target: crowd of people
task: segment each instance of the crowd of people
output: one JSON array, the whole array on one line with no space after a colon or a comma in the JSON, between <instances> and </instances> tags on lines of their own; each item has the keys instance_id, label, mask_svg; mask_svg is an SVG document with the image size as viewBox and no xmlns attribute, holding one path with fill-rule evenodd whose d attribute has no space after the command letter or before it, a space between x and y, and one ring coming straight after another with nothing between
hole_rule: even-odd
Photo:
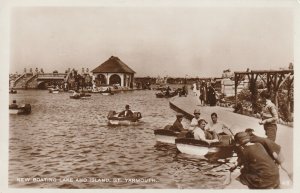
<instances>
[{"instance_id":1,"label":"crowd of people","mask_svg":"<svg viewBox=\"0 0 300 193\"><path fill-rule=\"evenodd\" d=\"M177 114L175 122L169 129L176 132L180 132L179 137L185 137L192 138L203 141L209 144L219 142L221 134L229 135L235 142L236 146L235 150L238 156L238 159L236 164L230 168L231 172L240 166L240 175L237 179L243 184L252 189L270 189L279 188L280 184L279 167L281 167L288 175L292 180L292 173L288 172L286 168L283 155L281 150L281 146L274 141L276 140L278 113L276 107L270 100L270 94L266 92L262 92L261 95L264 105L261 114L262 120L258 123L264 127L266 137L260 137L254 133L254 129L250 128L245 129L243 132L239 132L234 135L228 126L222 122L218 120L218 116L217 113L211 113L211 120L208 122L201 117L200 109L194 109L194 116L187 130L183 127L182 122L184 116L181 114Z\"/></svg>"},{"instance_id":2,"label":"crowd of people","mask_svg":"<svg viewBox=\"0 0 300 193\"><path fill-rule=\"evenodd\" d=\"M193 92L195 96L199 97L200 102L201 106L209 105L210 106L215 106L217 103L217 94L212 82L205 82L203 80L200 84L196 83L193 84L192 87Z\"/></svg>"}]
</instances>

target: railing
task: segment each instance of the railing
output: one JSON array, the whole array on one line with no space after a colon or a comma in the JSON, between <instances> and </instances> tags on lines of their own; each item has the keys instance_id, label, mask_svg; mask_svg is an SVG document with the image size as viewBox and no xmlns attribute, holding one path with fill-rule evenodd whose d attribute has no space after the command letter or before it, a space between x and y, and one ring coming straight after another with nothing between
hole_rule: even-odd
<instances>
[{"instance_id":1,"label":"railing","mask_svg":"<svg viewBox=\"0 0 300 193\"><path fill-rule=\"evenodd\" d=\"M26 75L24 74L21 75L21 76L17 78L14 82L14 86L16 86L19 81Z\"/></svg>"},{"instance_id":2,"label":"railing","mask_svg":"<svg viewBox=\"0 0 300 193\"><path fill-rule=\"evenodd\" d=\"M68 74L64 73L51 73L47 74L38 74L38 78L40 79L47 78L57 77L66 78L64 77Z\"/></svg>"}]
</instances>

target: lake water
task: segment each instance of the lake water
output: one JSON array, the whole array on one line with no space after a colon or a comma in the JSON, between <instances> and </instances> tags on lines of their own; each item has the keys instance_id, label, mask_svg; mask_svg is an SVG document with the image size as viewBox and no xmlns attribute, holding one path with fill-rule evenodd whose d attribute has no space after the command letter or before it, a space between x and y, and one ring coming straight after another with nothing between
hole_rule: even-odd
<instances>
[{"instance_id":1,"label":"lake water","mask_svg":"<svg viewBox=\"0 0 300 193\"><path fill-rule=\"evenodd\" d=\"M9 187L27 188L139 188L223 188L227 166L217 163L210 163L197 157L185 155L177 152L176 147L157 143L152 131L174 122L176 112L170 109L168 99L159 99L155 97L155 91L150 90L144 91L133 91L121 93L110 96L103 96L99 94L93 94L91 99L81 100L69 99L70 93L51 94L47 91L35 90L19 90L18 94L10 95L10 101L16 99L19 104L31 103L33 112L29 115L10 115L9 127ZM137 126L123 126L113 127L107 126L106 118L108 111L113 110L119 111L124 109L125 104L130 104L132 110L140 111L143 117ZM189 121L184 120L184 125L188 125Z\"/></svg>"}]
</instances>

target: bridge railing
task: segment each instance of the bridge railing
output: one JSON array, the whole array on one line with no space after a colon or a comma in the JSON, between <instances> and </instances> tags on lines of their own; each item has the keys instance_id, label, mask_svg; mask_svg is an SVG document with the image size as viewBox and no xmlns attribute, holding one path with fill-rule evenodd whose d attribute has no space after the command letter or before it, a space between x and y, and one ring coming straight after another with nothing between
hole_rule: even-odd
<instances>
[{"instance_id":1,"label":"bridge railing","mask_svg":"<svg viewBox=\"0 0 300 193\"><path fill-rule=\"evenodd\" d=\"M68 74L64 73L46 73L48 74L45 73L43 74L38 74L38 78L44 78L59 77L63 78Z\"/></svg>"}]
</instances>

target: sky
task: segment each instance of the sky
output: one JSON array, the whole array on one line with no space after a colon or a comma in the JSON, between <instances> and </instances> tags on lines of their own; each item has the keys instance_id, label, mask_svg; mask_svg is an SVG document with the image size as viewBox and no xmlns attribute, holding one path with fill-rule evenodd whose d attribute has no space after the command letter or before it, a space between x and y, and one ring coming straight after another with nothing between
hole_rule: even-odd
<instances>
[{"instance_id":1,"label":"sky","mask_svg":"<svg viewBox=\"0 0 300 193\"><path fill-rule=\"evenodd\" d=\"M278 69L282 67L288 67L289 62L294 62L294 44L293 11L287 7L193 7L189 6L181 7L125 7L119 6L85 7L56 7L14 7L11 12L10 19L10 73L22 73L24 68L43 68L46 73L55 70L62 72L69 68L74 68L79 70L83 67L92 70L112 56L117 56L135 71L137 76L172 76L183 77L187 76L194 77L220 77L225 69L230 69L234 71L244 71L248 68L255 70L263 70Z\"/></svg>"}]
</instances>

